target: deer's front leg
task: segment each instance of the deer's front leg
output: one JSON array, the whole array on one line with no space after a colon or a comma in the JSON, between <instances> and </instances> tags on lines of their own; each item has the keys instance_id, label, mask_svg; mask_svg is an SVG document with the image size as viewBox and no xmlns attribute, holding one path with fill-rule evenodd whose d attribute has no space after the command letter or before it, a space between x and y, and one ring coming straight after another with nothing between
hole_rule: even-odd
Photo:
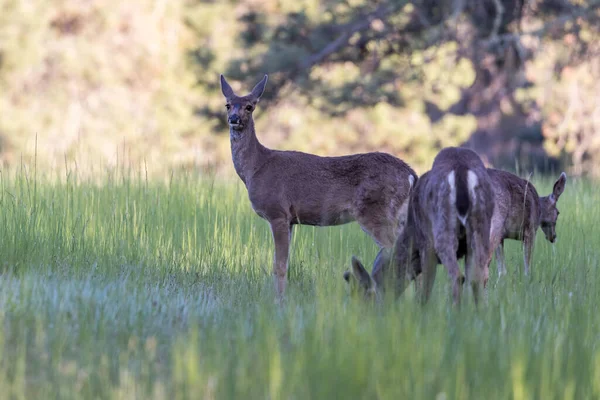
<instances>
[{"instance_id":1,"label":"deer's front leg","mask_svg":"<svg viewBox=\"0 0 600 400\"><path fill-rule=\"evenodd\" d=\"M274 282L277 296L280 300L284 297L286 286L290 240L291 242L292 225L286 219L271 220L270 222L271 229L274 241L275 249L273 268Z\"/></svg>"}]
</instances>

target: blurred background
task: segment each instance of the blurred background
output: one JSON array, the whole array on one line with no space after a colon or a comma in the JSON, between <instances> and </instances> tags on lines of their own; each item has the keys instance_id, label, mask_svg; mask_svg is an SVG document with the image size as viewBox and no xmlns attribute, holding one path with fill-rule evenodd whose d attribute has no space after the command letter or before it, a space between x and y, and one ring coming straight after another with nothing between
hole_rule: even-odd
<instances>
[{"instance_id":1,"label":"blurred background","mask_svg":"<svg viewBox=\"0 0 600 400\"><path fill-rule=\"evenodd\" d=\"M143 165L152 173L184 169L232 173L228 131L218 76L223 72L238 94L245 94L268 72L270 80L256 115L258 138L269 147L335 155L375 150L387 151L400 157L421 171L429 167L434 154L443 146L464 144L478 151L492 165L515 170L548 172L564 169L573 174L600 177L600 0L439 0L403 1L349 0L345 1L289 0L197 1L169 0L0 0L0 159L5 168L35 162L39 168L52 168L75 162L81 171L124 163Z\"/></svg>"}]
</instances>

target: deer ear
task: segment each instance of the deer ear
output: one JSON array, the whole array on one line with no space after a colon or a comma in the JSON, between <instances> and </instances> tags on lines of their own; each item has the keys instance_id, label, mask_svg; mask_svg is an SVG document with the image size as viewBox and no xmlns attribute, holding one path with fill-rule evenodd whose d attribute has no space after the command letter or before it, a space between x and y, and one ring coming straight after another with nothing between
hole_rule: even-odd
<instances>
[{"instance_id":1,"label":"deer ear","mask_svg":"<svg viewBox=\"0 0 600 400\"><path fill-rule=\"evenodd\" d=\"M566 181L567 177L565 172L562 172L560 176L554 185L552 195L551 194L552 201L556 202L564 191L566 185Z\"/></svg>"},{"instance_id":2,"label":"deer ear","mask_svg":"<svg viewBox=\"0 0 600 400\"><path fill-rule=\"evenodd\" d=\"M251 93L252 96L258 101L262 95L265 89L266 84L268 79L268 75L265 74L265 75L261 81L254 87Z\"/></svg>"},{"instance_id":3,"label":"deer ear","mask_svg":"<svg viewBox=\"0 0 600 400\"><path fill-rule=\"evenodd\" d=\"M358 281L361 287L367 290L374 288L375 283L360 261L354 255L352 258L352 274Z\"/></svg>"},{"instance_id":4,"label":"deer ear","mask_svg":"<svg viewBox=\"0 0 600 400\"><path fill-rule=\"evenodd\" d=\"M225 98L230 98L230 97L234 96L234 94L233 90L224 77L221 73L220 77L221 89L223 94Z\"/></svg>"}]
</instances>

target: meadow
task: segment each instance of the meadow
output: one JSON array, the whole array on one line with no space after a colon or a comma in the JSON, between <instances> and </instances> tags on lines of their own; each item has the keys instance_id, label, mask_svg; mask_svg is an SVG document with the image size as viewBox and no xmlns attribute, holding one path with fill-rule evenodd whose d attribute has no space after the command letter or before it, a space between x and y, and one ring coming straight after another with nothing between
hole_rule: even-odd
<instances>
[{"instance_id":1,"label":"meadow","mask_svg":"<svg viewBox=\"0 0 600 400\"><path fill-rule=\"evenodd\" d=\"M570 179L559 203L558 242L553 246L538 232L531 277L522 275L522 251L518 242L507 241L506 251L508 275L499 280L493 264L485 306L476 309L469 295L459 310L451 304L447 274L440 267L432 299L423 307L416 301L412 286L400 299L388 298L378 307L350 297L342 276L354 253L369 267L378 249L356 224L327 228L295 227L286 306L276 307L271 276L273 243L267 224L252 212L243 184L180 173L163 180L147 180L143 173L117 171L95 181L79 179L76 173L62 171L44 176L23 168L16 171L2 171L0 201L0 392L5 399L131 399L331 399L567 399L600 398L600 242L600 188L589 182ZM541 194L548 194L553 180L534 179Z\"/></svg>"}]
</instances>

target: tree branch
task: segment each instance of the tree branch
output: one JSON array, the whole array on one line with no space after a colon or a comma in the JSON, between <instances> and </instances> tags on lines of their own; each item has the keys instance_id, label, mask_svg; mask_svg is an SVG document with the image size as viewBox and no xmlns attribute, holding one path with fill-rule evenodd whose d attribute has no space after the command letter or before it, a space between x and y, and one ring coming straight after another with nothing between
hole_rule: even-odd
<instances>
[{"instance_id":1,"label":"tree branch","mask_svg":"<svg viewBox=\"0 0 600 400\"><path fill-rule=\"evenodd\" d=\"M347 44L347 43L354 34L368 29L373 21L377 19L386 20L393 12L395 7L385 3L381 5L374 11L368 15L357 18L357 22L350 25L347 30L346 30L321 50L307 58L305 61L300 64L297 70L306 70L321 62Z\"/></svg>"},{"instance_id":2,"label":"tree branch","mask_svg":"<svg viewBox=\"0 0 600 400\"><path fill-rule=\"evenodd\" d=\"M494 0L494 4L496 9L496 14L494 19L492 31L490 35L490 38L494 38L498 36L498 34L502 20L504 12L505 11L503 6L501 2L501 0Z\"/></svg>"},{"instance_id":3,"label":"tree branch","mask_svg":"<svg viewBox=\"0 0 600 400\"><path fill-rule=\"evenodd\" d=\"M551 29L556 26L564 25L568 22L591 13L592 13L600 8L600 1L592 4L588 7L572 13L559 16L543 25L541 28L527 32L517 33L508 33L500 35L493 35L481 42L483 44L488 46L498 44L505 41L518 41L523 37L539 37L543 36Z\"/></svg>"}]
</instances>

